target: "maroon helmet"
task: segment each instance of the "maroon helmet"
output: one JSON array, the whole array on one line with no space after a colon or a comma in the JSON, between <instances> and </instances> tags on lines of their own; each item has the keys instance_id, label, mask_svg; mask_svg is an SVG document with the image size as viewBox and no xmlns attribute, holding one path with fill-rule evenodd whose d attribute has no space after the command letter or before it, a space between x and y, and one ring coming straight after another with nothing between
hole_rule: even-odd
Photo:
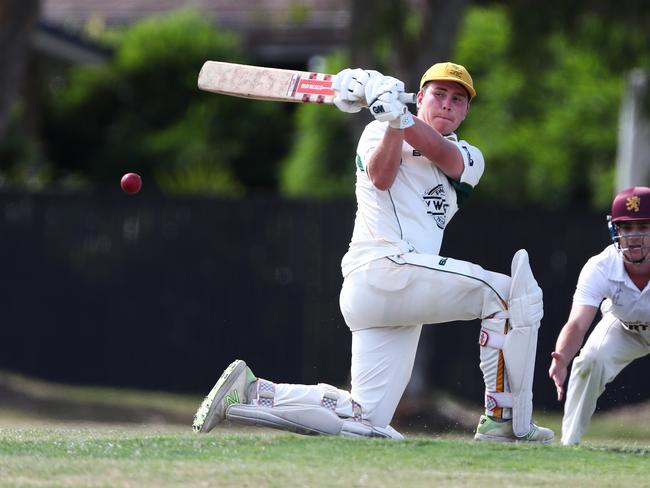
<instances>
[{"instance_id":1,"label":"maroon helmet","mask_svg":"<svg viewBox=\"0 0 650 488\"><path fill-rule=\"evenodd\" d=\"M611 211L611 222L616 223L626 221L631 221L650 220L650 187L636 186L624 190L617 194L613 201Z\"/></svg>"},{"instance_id":2,"label":"maroon helmet","mask_svg":"<svg viewBox=\"0 0 650 488\"><path fill-rule=\"evenodd\" d=\"M641 186L636 186L624 190L617 194L612 202L611 215L607 217L610 235L617 249L622 255L624 260L633 264L642 264L650 255L650 234L645 233L633 234L628 234L624 237L620 235L618 225L625 222L646 221L650 221L650 188ZM639 252L640 250L642 254L639 258L633 259L629 253L634 252Z\"/></svg>"}]
</instances>

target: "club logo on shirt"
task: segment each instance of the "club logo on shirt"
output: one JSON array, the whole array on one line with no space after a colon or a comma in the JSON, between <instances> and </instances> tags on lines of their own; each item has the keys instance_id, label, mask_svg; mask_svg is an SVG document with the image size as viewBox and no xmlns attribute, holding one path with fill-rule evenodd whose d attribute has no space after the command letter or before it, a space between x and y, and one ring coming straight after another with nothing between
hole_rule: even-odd
<instances>
[{"instance_id":1,"label":"club logo on shirt","mask_svg":"<svg viewBox=\"0 0 650 488\"><path fill-rule=\"evenodd\" d=\"M442 184L439 184L428 191L422 196L427 208L427 213L433 217L436 224L440 229L445 229L447 209L449 206L444 188Z\"/></svg>"}]
</instances>

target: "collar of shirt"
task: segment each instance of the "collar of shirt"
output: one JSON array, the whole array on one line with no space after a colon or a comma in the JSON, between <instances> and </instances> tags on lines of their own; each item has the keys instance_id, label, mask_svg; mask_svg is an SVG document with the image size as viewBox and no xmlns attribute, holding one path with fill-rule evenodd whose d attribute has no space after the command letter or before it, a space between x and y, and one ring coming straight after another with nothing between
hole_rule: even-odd
<instances>
[{"instance_id":1,"label":"collar of shirt","mask_svg":"<svg viewBox=\"0 0 650 488\"><path fill-rule=\"evenodd\" d=\"M643 290L639 291L638 289L627 272L624 265L624 260L621 252L615 249L613 250L617 253L617 258L611 270L610 275L610 280L616 282L625 283L627 286L636 291L642 292Z\"/></svg>"},{"instance_id":2,"label":"collar of shirt","mask_svg":"<svg viewBox=\"0 0 650 488\"><path fill-rule=\"evenodd\" d=\"M443 137L449 140L456 142L458 142L458 139L456 134L452 132L453 133L443 136Z\"/></svg>"},{"instance_id":3,"label":"collar of shirt","mask_svg":"<svg viewBox=\"0 0 650 488\"><path fill-rule=\"evenodd\" d=\"M617 249L613 249L617 256L617 260L616 258L610 274L610 280L620 282L625 282L628 277L627 273L624 266L623 256Z\"/></svg>"}]
</instances>

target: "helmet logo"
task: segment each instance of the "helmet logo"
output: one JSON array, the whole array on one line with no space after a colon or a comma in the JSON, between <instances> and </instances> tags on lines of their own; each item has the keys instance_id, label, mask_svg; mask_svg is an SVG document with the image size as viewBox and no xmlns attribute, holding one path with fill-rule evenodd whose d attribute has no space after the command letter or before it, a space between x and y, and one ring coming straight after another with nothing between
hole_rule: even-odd
<instances>
[{"instance_id":1,"label":"helmet logo","mask_svg":"<svg viewBox=\"0 0 650 488\"><path fill-rule=\"evenodd\" d=\"M640 199L638 196L634 195L635 196L628 197L626 201L626 207L628 211L640 212Z\"/></svg>"}]
</instances>

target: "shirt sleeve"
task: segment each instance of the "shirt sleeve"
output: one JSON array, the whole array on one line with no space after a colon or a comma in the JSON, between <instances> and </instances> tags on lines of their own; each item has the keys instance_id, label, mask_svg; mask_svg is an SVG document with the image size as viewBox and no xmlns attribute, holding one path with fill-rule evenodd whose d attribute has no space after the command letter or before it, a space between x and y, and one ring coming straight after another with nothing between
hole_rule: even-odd
<instances>
[{"instance_id":1,"label":"shirt sleeve","mask_svg":"<svg viewBox=\"0 0 650 488\"><path fill-rule=\"evenodd\" d=\"M583 267L579 276L573 299L574 305L586 305L599 307L603 299L607 297L607 278L596 257L592 257Z\"/></svg>"},{"instance_id":2,"label":"shirt sleeve","mask_svg":"<svg viewBox=\"0 0 650 488\"><path fill-rule=\"evenodd\" d=\"M483 155L479 149L469 144L465 141L462 140L456 143L462 155L464 163L464 169L459 183L474 187L477 185L484 171L485 165Z\"/></svg>"},{"instance_id":3,"label":"shirt sleeve","mask_svg":"<svg viewBox=\"0 0 650 488\"><path fill-rule=\"evenodd\" d=\"M380 142L383 136L387 124L383 124L377 121L373 121L366 126L359 140L357 148L356 162L358 170L362 172L366 172L368 160L374 150Z\"/></svg>"}]
</instances>

